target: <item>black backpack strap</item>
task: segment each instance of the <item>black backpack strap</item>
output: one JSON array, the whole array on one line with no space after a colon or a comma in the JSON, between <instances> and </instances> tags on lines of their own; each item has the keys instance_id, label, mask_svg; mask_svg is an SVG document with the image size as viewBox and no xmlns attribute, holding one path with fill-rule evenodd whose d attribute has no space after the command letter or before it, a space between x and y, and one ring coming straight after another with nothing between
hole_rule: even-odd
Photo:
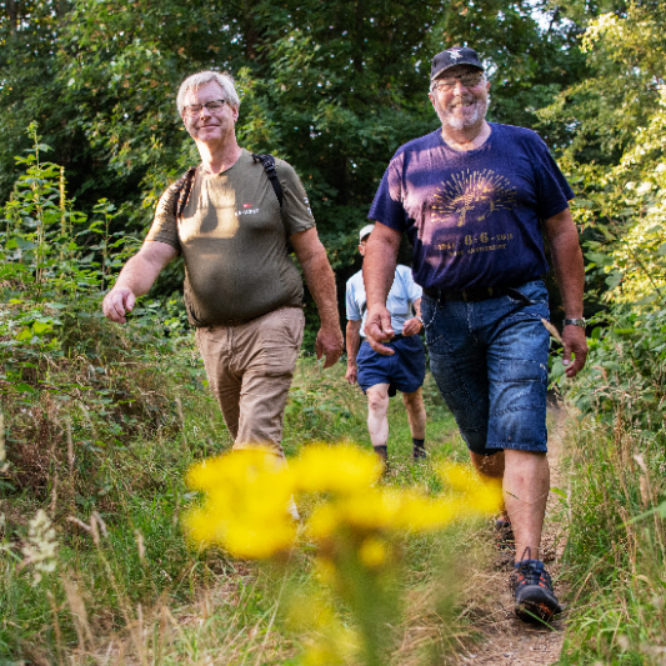
<instances>
[{"instance_id":1,"label":"black backpack strap","mask_svg":"<svg viewBox=\"0 0 666 666\"><path fill-rule=\"evenodd\" d=\"M181 216L189 197L197 166L190 166L186 172L179 178L174 185L174 189L178 192L178 197L175 203L174 213L177 218Z\"/></svg>"},{"instance_id":2,"label":"black backpack strap","mask_svg":"<svg viewBox=\"0 0 666 666\"><path fill-rule=\"evenodd\" d=\"M276 172L275 165L275 158L270 154L253 154L252 155L255 164L258 160L262 165L267 176L273 188L281 209L282 208L283 198L283 191Z\"/></svg>"}]
</instances>

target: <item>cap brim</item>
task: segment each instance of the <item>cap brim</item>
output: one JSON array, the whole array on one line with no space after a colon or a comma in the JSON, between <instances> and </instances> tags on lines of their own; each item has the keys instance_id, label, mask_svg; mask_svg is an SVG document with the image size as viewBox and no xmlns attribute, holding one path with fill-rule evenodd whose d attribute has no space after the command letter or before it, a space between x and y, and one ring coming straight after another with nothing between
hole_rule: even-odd
<instances>
[{"instance_id":1,"label":"cap brim","mask_svg":"<svg viewBox=\"0 0 666 666\"><path fill-rule=\"evenodd\" d=\"M431 75L431 81L437 80L441 74L447 70L460 65L465 65L473 67L477 69L482 72L486 72L484 68L474 63L464 62L457 62L445 66L439 70L438 70L436 74Z\"/></svg>"}]
</instances>

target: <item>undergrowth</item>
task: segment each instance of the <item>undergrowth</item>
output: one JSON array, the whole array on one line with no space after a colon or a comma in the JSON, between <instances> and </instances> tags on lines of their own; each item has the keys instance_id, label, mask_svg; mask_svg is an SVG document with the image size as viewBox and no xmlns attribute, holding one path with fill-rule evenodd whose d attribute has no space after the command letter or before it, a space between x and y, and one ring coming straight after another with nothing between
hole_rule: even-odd
<instances>
[{"instance_id":1,"label":"undergrowth","mask_svg":"<svg viewBox=\"0 0 666 666\"><path fill-rule=\"evenodd\" d=\"M660 424L653 413L653 431L644 427L649 421L649 404L641 406L642 386L635 380L641 391L631 392L627 387L633 381L628 378L616 386L604 381L604 391L615 392L612 401L616 408L582 418L573 438L573 447L565 467L569 491L567 509L569 526L563 568L570 585L569 613L565 643L560 662L562 666L581 666L598 664L656 666L664 663L666 639L666 528L665 480L666 456Z\"/></svg>"}]
</instances>

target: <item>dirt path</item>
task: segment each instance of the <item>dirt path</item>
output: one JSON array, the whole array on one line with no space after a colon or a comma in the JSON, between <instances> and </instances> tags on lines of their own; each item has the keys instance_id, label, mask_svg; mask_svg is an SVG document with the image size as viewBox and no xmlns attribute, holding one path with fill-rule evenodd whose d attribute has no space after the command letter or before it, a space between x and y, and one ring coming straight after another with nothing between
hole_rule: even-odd
<instances>
[{"instance_id":1,"label":"dirt path","mask_svg":"<svg viewBox=\"0 0 666 666\"><path fill-rule=\"evenodd\" d=\"M566 613L553 623L553 630L525 624L516 618L513 609L513 596L509 589L509 578L512 571L511 562L501 562L496 555L495 569L476 574L474 587L478 590L472 597L468 612L473 619L473 625L484 637L481 641L460 655L455 662L456 666L471 664L493 666L550 666L558 661L563 644ZM560 573L560 558L563 548L560 529L554 518L558 504L557 497L551 493L542 543L547 567L553 578L555 590L561 600L564 595L564 590L557 580ZM566 425L566 415L564 409L554 406L549 411L549 459L551 470L551 488L563 488L562 470L560 464Z\"/></svg>"}]
</instances>

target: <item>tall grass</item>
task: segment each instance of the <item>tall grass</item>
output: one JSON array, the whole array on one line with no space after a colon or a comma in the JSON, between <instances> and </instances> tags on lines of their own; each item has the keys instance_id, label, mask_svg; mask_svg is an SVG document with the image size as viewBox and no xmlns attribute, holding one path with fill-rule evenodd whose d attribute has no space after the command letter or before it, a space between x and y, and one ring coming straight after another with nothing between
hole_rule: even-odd
<instances>
[{"instance_id":1,"label":"tall grass","mask_svg":"<svg viewBox=\"0 0 666 666\"><path fill-rule=\"evenodd\" d=\"M563 665L608 664L655 665L664 663L666 636L666 526L657 508L666 490L664 475L666 460L663 444L653 433L635 428L618 413L614 427L591 418L584 420L574 439L568 467L569 503L567 508L570 522L564 566L571 585L570 615L564 649L559 663Z\"/></svg>"},{"instance_id":2,"label":"tall grass","mask_svg":"<svg viewBox=\"0 0 666 666\"><path fill-rule=\"evenodd\" d=\"M184 471L196 460L227 450L231 443L216 406L203 387L205 378L189 337L172 339L168 348L153 354L139 350L132 370L142 379L147 401L160 406L159 418L118 430L114 409L97 407L53 406L49 394L34 395L32 404L5 402L9 469L2 481L0 513L4 516L0 534L0 662L47 664L294 664L300 651L299 637L284 621L283 581L277 573L230 559L220 552L202 555L185 548L180 525L181 512L193 499L183 484ZM284 442L289 456L311 441L354 441L370 449L366 425L366 402L359 389L345 384L342 365L324 374L319 364L304 357L299 363L286 416ZM406 588L412 590L401 621L393 628L395 663L424 663L451 646L448 601L453 585L442 586L440 556L451 535L405 539ZM451 417L428 378L425 391L429 416L427 441L432 458L423 464L411 462L411 442L405 411L399 398L391 401L389 453L393 466L386 484L417 485L436 492L440 483L432 465L443 457L467 459ZM25 552L31 521L41 508L55 530L54 571L40 574ZM27 412L49 423L44 440L30 440L39 429ZM303 582L312 576L308 557L304 557L298 570ZM15 456L26 447L42 457Z\"/></svg>"}]
</instances>

